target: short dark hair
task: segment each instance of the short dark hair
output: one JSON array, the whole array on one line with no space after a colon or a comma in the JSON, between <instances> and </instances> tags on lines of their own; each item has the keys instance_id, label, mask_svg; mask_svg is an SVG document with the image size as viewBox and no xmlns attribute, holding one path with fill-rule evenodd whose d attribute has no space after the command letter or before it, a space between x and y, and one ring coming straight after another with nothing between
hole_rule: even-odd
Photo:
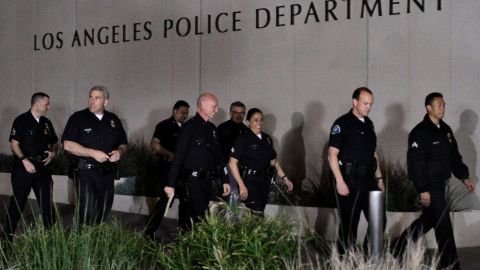
<instances>
[{"instance_id":1,"label":"short dark hair","mask_svg":"<svg viewBox=\"0 0 480 270\"><path fill-rule=\"evenodd\" d=\"M263 115L263 113L260 109L256 108L252 108L248 110L247 114L246 119L249 120L253 117L254 114L259 113Z\"/></svg>"},{"instance_id":2,"label":"short dark hair","mask_svg":"<svg viewBox=\"0 0 480 270\"><path fill-rule=\"evenodd\" d=\"M236 102L231 103L230 108L231 113L233 109L233 107L243 107L244 109L246 108L245 104L239 101L234 101Z\"/></svg>"},{"instance_id":3,"label":"short dark hair","mask_svg":"<svg viewBox=\"0 0 480 270\"><path fill-rule=\"evenodd\" d=\"M173 107L173 110L175 110L181 107L185 107L190 108L190 106L186 101L182 100L178 100L178 102L177 100Z\"/></svg>"},{"instance_id":4,"label":"short dark hair","mask_svg":"<svg viewBox=\"0 0 480 270\"><path fill-rule=\"evenodd\" d=\"M42 99L46 97L46 98L50 98L48 97L50 96L45 93L41 92L37 92L33 94L31 98L31 106L32 106L37 102Z\"/></svg>"},{"instance_id":5,"label":"short dark hair","mask_svg":"<svg viewBox=\"0 0 480 270\"><path fill-rule=\"evenodd\" d=\"M354 99L358 100L360 96L360 95L362 92L366 92L371 95L373 95L372 91L368 88L366 87L360 87L356 89L355 89L352 95L352 99Z\"/></svg>"},{"instance_id":6,"label":"short dark hair","mask_svg":"<svg viewBox=\"0 0 480 270\"><path fill-rule=\"evenodd\" d=\"M433 92L429 94L428 94L425 99L425 108L428 105L432 105L434 99L437 98L443 98L443 95L441 93L437 92Z\"/></svg>"}]
</instances>

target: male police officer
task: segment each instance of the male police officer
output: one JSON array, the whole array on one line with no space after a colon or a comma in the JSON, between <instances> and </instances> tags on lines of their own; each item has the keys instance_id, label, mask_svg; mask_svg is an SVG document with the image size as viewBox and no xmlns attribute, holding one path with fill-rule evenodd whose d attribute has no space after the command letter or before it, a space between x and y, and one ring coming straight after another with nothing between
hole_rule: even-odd
<instances>
[{"instance_id":1,"label":"male police officer","mask_svg":"<svg viewBox=\"0 0 480 270\"><path fill-rule=\"evenodd\" d=\"M220 146L218 142L215 125L209 121L218 110L218 103L217 99L213 94L207 93L202 93L197 100L197 114L183 125L178 139L174 158L170 172L167 185L164 190L169 198L174 195L176 185L181 200L185 200L188 205L188 216L193 222L197 222L207 211L211 195L212 180L219 177L223 182L223 196L227 196L231 190L225 172L225 164L223 160ZM189 229L192 223L188 222L187 224L180 224L181 229ZM177 177L180 177L178 185L177 184Z\"/></svg>"},{"instance_id":2,"label":"male police officer","mask_svg":"<svg viewBox=\"0 0 480 270\"><path fill-rule=\"evenodd\" d=\"M409 134L407 158L408 174L421 198L421 202L424 207L421 216L411 224L409 228L403 232L401 236L393 241L393 254L400 257L405 250L408 236L415 241L430 230L434 229L439 250L441 254L440 259L440 267L445 268L450 266L454 269L459 269L459 266L452 226L449 214L448 205L445 198L445 186L452 173L466 185L468 192L473 192L474 186L469 177L469 172L467 167L463 162L451 128L442 120L445 112L445 104L442 93L434 92L426 96L425 103L427 113L424 118Z\"/></svg>"},{"instance_id":3,"label":"male police officer","mask_svg":"<svg viewBox=\"0 0 480 270\"><path fill-rule=\"evenodd\" d=\"M89 92L89 107L73 114L67 122L62 139L65 150L74 155L75 176L74 181L77 198L77 224L80 229L84 222L88 225L97 224L103 222L111 209L113 201L114 191L115 163L119 161L122 154L126 151L128 142L125 131L118 117L114 114L105 110L109 100L109 92L105 86L93 86Z\"/></svg>"},{"instance_id":4,"label":"male police officer","mask_svg":"<svg viewBox=\"0 0 480 270\"><path fill-rule=\"evenodd\" d=\"M17 117L14 121L9 139L15 159L11 176L13 195L10 200L6 222L4 229L5 236L8 240L12 240L12 235L15 232L18 221L25 206L29 193L33 189L41 210L43 222L46 227L51 226L55 221L55 215L53 207L51 190L52 186L52 177L46 166L51 162L55 155L58 140L51 122L45 117L49 108L49 96L43 92L38 92L32 95L31 102L31 109Z\"/></svg>"},{"instance_id":5,"label":"male police officer","mask_svg":"<svg viewBox=\"0 0 480 270\"><path fill-rule=\"evenodd\" d=\"M384 190L384 185L376 152L376 137L373 122L367 117L373 103L373 96L372 91L365 87L361 87L354 91L352 99L352 109L346 114L337 119L332 126L330 136L328 154L329 164L336 181L337 200L340 219L339 230L339 239L338 248L341 255L351 247L355 245L357 234L357 229L361 211L368 217L368 201L369 191L376 190ZM366 248L366 240L363 247Z\"/></svg>"},{"instance_id":6,"label":"male police officer","mask_svg":"<svg viewBox=\"0 0 480 270\"><path fill-rule=\"evenodd\" d=\"M230 158L230 153L233 146L236 138L241 134L249 130L248 128L243 122L246 112L246 108L244 104L239 101L235 101L230 106L230 119L223 123L219 125L217 129L219 142L221 146L224 160L225 163L228 163ZM229 175L229 179L231 190L230 198L230 203L235 206L239 204L240 197L237 184L234 178L230 172Z\"/></svg>"},{"instance_id":7,"label":"male police officer","mask_svg":"<svg viewBox=\"0 0 480 270\"><path fill-rule=\"evenodd\" d=\"M169 199L163 191L167 183L168 175L174 156L176 142L180 131L180 128L187 118L189 111L189 105L186 101L180 100L175 103L171 117L157 124L151 142L151 146L154 151L160 157L160 184L162 193L149 218L145 230L145 235L153 239L155 231L157 230L162 220ZM188 217L186 214L185 203L180 202L179 209L179 219L181 224L188 222Z\"/></svg>"}]
</instances>

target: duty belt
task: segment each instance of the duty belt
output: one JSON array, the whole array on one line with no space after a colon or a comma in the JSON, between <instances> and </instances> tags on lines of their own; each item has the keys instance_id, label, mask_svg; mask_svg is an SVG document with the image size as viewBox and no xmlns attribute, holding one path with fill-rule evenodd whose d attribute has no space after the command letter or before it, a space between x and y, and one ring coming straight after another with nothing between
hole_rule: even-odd
<instances>
[{"instance_id":1,"label":"duty belt","mask_svg":"<svg viewBox=\"0 0 480 270\"><path fill-rule=\"evenodd\" d=\"M247 176L270 176L273 172L274 171L272 167L269 167L261 169L255 169L242 166L241 165L240 170L242 175Z\"/></svg>"},{"instance_id":2,"label":"duty belt","mask_svg":"<svg viewBox=\"0 0 480 270\"><path fill-rule=\"evenodd\" d=\"M113 169L113 166L109 164L93 163L88 162L87 160L81 159L79 159L76 168L80 170L92 170L109 169Z\"/></svg>"},{"instance_id":3,"label":"duty belt","mask_svg":"<svg viewBox=\"0 0 480 270\"><path fill-rule=\"evenodd\" d=\"M36 162L42 163L43 161L46 157L46 156L41 155L38 155L34 156L27 156L26 158L31 161Z\"/></svg>"},{"instance_id":4,"label":"duty belt","mask_svg":"<svg viewBox=\"0 0 480 270\"><path fill-rule=\"evenodd\" d=\"M264 175L266 170L262 169L253 169L245 168L244 171L245 174L251 176L253 176Z\"/></svg>"},{"instance_id":5,"label":"duty belt","mask_svg":"<svg viewBox=\"0 0 480 270\"><path fill-rule=\"evenodd\" d=\"M375 165L372 164L368 165L369 164L359 162L354 160L355 161L343 161L341 167L340 165L341 170L345 177L346 176L351 176L355 177L362 178L369 176L369 175L374 173L375 169Z\"/></svg>"},{"instance_id":6,"label":"duty belt","mask_svg":"<svg viewBox=\"0 0 480 270\"><path fill-rule=\"evenodd\" d=\"M190 176L194 178L204 178L210 176L215 176L217 175L216 171L202 169L198 169L192 170L185 169L183 174L186 176Z\"/></svg>"}]
</instances>

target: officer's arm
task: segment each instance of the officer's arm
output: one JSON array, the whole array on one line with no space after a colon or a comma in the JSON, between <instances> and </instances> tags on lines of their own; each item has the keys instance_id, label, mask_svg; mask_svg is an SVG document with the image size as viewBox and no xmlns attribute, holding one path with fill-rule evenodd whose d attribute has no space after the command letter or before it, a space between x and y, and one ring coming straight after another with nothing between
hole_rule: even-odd
<instances>
[{"instance_id":1,"label":"officer's arm","mask_svg":"<svg viewBox=\"0 0 480 270\"><path fill-rule=\"evenodd\" d=\"M19 158L25 157L21 149L19 144L20 144L17 140L13 139L11 139L10 143L12 152Z\"/></svg>"},{"instance_id":2,"label":"officer's arm","mask_svg":"<svg viewBox=\"0 0 480 270\"><path fill-rule=\"evenodd\" d=\"M385 191L385 180L383 175L382 174L381 169L381 165L380 160L376 152L375 151L374 155L376 162L375 178L376 178L378 187L381 191Z\"/></svg>"},{"instance_id":3,"label":"officer's arm","mask_svg":"<svg viewBox=\"0 0 480 270\"><path fill-rule=\"evenodd\" d=\"M93 149L87 148L74 141L64 140L64 149L74 155L84 157L90 157L94 158L98 162L102 163L109 159L109 155L101 151Z\"/></svg>"},{"instance_id":4,"label":"officer's arm","mask_svg":"<svg viewBox=\"0 0 480 270\"><path fill-rule=\"evenodd\" d=\"M111 162L115 162L119 161L122 155L127 152L128 148L128 145L126 144L120 144L117 149L114 150L109 153L108 152L109 159L107 159Z\"/></svg>"},{"instance_id":5,"label":"officer's arm","mask_svg":"<svg viewBox=\"0 0 480 270\"><path fill-rule=\"evenodd\" d=\"M52 161L56 154L58 150L58 143L54 143L49 150L47 150L44 152L48 155L47 156L44 160L41 161L43 162L45 166L49 164Z\"/></svg>"},{"instance_id":6,"label":"officer's arm","mask_svg":"<svg viewBox=\"0 0 480 270\"><path fill-rule=\"evenodd\" d=\"M464 163L461 154L459 153L458 146L457 142L453 136L452 137L452 164L452 172L455 176L457 178L463 181L469 178L469 172L468 168Z\"/></svg>"},{"instance_id":7,"label":"officer's arm","mask_svg":"<svg viewBox=\"0 0 480 270\"><path fill-rule=\"evenodd\" d=\"M175 152L174 158L168 176L167 187L174 188L181 169L183 167L183 163L185 159L186 154L190 145L192 135L189 126L184 126L180 131L178 139L176 143Z\"/></svg>"},{"instance_id":8,"label":"officer's arm","mask_svg":"<svg viewBox=\"0 0 480 270\"><path fill-rule=\"evenodd\" d=\"M16 140L12 138L10 142L12 151L19 159L21 159L23 165L26 171L30 173L35 173L36 171L35 167L28 159L24 158L24 155L20 147L20 143Z\"/></svg>"},{"instance_id":9,"label":"officer's arm","mask_svg":"<svg viewBox=\"0 0 480 270\"><path fill-rule=\"evenodd\" d=\"M151 141L150 144L151 148L153 149L156 154L165 156L169 160L173 160L174 154L174 153L168 150L164 147L162 146L160 141L159 139L154 137Z\"/></svg>"},{"instance_id":10,"label":"officer's arm","mask_svg":"<svg viewBox=\"0 0 480 270\"><path fill-rule=\"evenodd\" d=\"M283 180L287 187L287 191L292 191L293 189L293 184L284 171L277 159L275 159L272 161L274 166L277 171L278 174L282 180Z\"/></svg>"},{"instance_id":11,"label":"officer's arm","mask_svg":"<svg viewBox=\"0 0 480 270\"><path fill-rule=\"evenodd\" d=\"M232 174L232 175L237 183L238 184L240 197L242 200L246 200L248 197L248 190L242 178L241 178L238 166L238 161L235 157L230 157L228 165Z\"/></svg>"},{"instance_id":12,"label":"officer's arm","mask_svg":"<svg viewBox=\"0 0 480 270\"><path fill-rule=\"evenodd\" d=\"M427 165L428 151L428 147L427 143L423 140L419 130L415 130L410 133L408 143L407 160L407 164L408 174L410 179L413 183L418 193L428 192L427 182L428 180Z\"/></svg>"},{"instance_id":13,"label":"officer's arm","mask_svg":"<svg viewBox=\"0 0 480 270\"><path fill-rule=\"evenodd\" d=\"M243 180L241 177L240 172L238 166L238 161L236 158L232 157L230 157L228 164L231 173L235 180L239 186L240 187L244 187L245 185Z\"/></svg>"},{"instance_id":14,"label":"officer's arm","mask_svg":"<svg viewBox=\"0 0 480 270\"><path fill-rule=\"evenodd\" d=\"M330 146L328 150L328 159L330 168L335 178L337 183L344 183L344 180L340 170L338 155L340 151L340 150L334 147Z\"/></svg>"}]
</instances>

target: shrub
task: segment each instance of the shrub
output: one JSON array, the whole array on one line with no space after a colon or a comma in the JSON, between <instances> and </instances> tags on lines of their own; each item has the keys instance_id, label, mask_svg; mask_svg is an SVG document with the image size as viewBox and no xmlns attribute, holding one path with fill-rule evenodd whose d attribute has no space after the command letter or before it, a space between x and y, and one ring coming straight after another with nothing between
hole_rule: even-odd
<instances>
[{"instance_id":1,"label":"shrub","mask_svg":"<svg viewBox=\"0 0 480 270\"><path fill-rule=\"evenodd\" d=\"M297 257L298 239L293 233L293 228L291 222L284 220L279 220L268 218L261 218L244 212L239 219L223 218L217 215L209 215L201 222L194 225L191 231L180 233L176 242L166 246L158 254L160 264L167 269L285 269L285 261L293 260Z\"/></svg>"},{"instance_id":2,"label":"shrub","mask_svg":"<svg viewBox=\"0 0 480 270\"><path fill-rule=\"evenodd\" d=\"M160 247L151 241L145 241L141 233L124 230L119 223L115 222L111 224L104 224L90 227L85 226L80 233L74 230L65 232L61 225L57 224L52 228L48 230L38 223L35 227L28 227L25 233L15 238L13 243L1 242L1 256L0 269L34 269L57 270L70 269L74 270L107 269L157 269L156 262L156 255Z\"/></svg>"}]
</instances>

